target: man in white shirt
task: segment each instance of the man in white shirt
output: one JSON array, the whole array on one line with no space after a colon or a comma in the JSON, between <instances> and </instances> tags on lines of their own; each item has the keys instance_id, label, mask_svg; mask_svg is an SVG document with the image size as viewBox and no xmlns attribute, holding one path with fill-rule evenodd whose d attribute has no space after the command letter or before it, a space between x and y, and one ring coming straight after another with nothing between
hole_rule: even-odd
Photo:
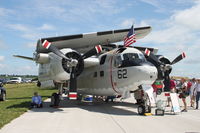
<instances>
[{"instance_id":1,"label":"man in white shirt","mask_svg":"<svg viewBox=\"0 0 200 133\"><path fill-rule=\"evenodd\" d=\"M194 77L191 82L192 86L191 84L190 93L190 98L191 102L189 103L191 103L191 107L194 107L195 95L195 89L197 82L196 84L196 79Z\"/></svg>"},{"instance_id":2,"label":"man in white shirt","mask_svg":"<svg viewBox=\"0 0 200 133\"><path fill-rule=\"evenodd\" d=\"M195 88L196 96L196 109L198 109L199 105L198 107L198 102L200 98L200 80L199 78L197 84Z\"/></svg>"}]
</instances>

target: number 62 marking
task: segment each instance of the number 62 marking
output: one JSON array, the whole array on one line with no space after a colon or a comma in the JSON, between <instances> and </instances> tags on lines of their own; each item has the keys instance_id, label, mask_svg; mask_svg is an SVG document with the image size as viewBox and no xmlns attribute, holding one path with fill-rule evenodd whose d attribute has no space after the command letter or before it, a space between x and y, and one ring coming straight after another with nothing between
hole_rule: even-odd
<instances>
[{"instance_id":1,"label":"number 62 marking","mask_svg":"<svg viewBox=\"0 0 200 133\"><path fill-rule=\"evenodd\" d=\"M123 70L119 70L117 71L118 79L127 78L127 69L121 69Z\"/></svg>"}]
</instances>

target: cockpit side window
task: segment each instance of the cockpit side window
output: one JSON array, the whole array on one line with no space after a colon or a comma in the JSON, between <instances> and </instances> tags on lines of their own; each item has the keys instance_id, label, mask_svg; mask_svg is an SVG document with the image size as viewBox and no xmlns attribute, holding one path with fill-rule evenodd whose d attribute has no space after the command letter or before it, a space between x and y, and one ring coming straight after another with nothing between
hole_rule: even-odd
<instances>
[{"instance_id":1,"label":"cockpit side window","mask_svg":"<svg viewBox=\"0 0 200 133\"><path fill-rule=\"evenodd\" d=\"M137 53L127 53L123 55L125 61L126 60L132 60L139 59L139 57Z\"/></svg>"},{"instance_id":2,"label":"cockpit side window","mask_svg":"<svg viewBox=\"0 0 200 133\"><path fill-rule=\"evenodd\" d=\"M118 54L115 56L114 65L115 67L120 68L134 66L140 66L145 64L146 63L147 63L145 56L141 53L127 53L121 54L122 53Z\"/></svg>"},{"instance_id":3,"label":"cockpit side window","mask_svg":"<svg viewBox=\"0 0 200 133\"><path fill-rule=\"evenodd\" d=\"M116 55L115 58L114 66L117 67L121 67L122 63L122 60L121 55Z\"/></svg>"},{"instance_id":4,"label":"cockpit side window","mask_svg":"<svg viewBox=\"0 0 200 133\"><path fill-rule=\"evenodd\" d=\"M145 60L146 60L145 56L144 55L140 53L141 54L138 54L140 59Z\"/></svg>"},{"instance_id":5,"label":"cockpit side window","mask_svg":"<svg viewBox=\"0 0 200 133\"><path fill-rule=\"evenodd\" d=\"M100 65L103 65L105 62L107 55L103 55L101 58L100 63Z\"/></svg>"},{"instance_id":6,"label":"cockpit side window","mask_svg":"<svg viewBox=\"0 0 200 133\"><path fill-rule=\"evenodd\" d=\"M123 53L125 54L116 55L115 60L115 65L114 63L115 67L121 68L124 67L136 66L139 66L146 62L146 60L143 54L139 53Z\"/></svg>"}]
</instances>

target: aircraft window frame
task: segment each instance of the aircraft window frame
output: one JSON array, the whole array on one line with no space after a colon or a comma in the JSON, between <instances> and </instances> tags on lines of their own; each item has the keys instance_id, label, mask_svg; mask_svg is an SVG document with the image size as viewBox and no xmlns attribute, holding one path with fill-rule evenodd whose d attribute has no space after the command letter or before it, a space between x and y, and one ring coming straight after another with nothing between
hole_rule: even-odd
<instances>
[{"instance_id":1,"label":"aircraft window frame","mask_svg":"<svg viewBox=\"0 0 200 133\"><path fill-rule=\"evenodd\" d=\"M146 60L145 56L143 56L145 55L141 53L137 54L139 55L139 59Z\"/></svg>"},{"instance_id":2,"label":"aircraft window frame","mask_svg":"<svg viewBox=\"0 0 200 133\"><path fill-rule=\"evenodd\" d=\"M104 77L104 71L100 71L100 77Z\"/></svg>"},{"instance_id":3,"label":"aircraft window frame","mask_svg":"<svg viewBox=\"0 0 200 133\"><path fill-rule=\"evenodd\" d=\"M107 55L103 55L100 60L100 65L103 65L105 62Z\"/></svg>"},{"instance_id":4,"label":"aircraft window frame","mask_svg":"<svg viewBox=\"0 0 200 133\"><path fill-rule=\"evenodd\" d=\"M120 55L116 55L115 58L114 62L114 66L118 68L121 67L123 59L123 57L119 54Z\"/></svg>"},{"instance_id":5,"label":"aircraft window frame","mask_svg":"<svg viewBox=\"0 0 200 133\"><path fill-rule=\"evenodd\" d=\"M115 58L114 62L114 66L118 68L122 68L134 66L140 66L142 62L143 63L146 62L146 59L144 55L140 53L124 53L120 55L116 55Z\"/></svg>"},{"instance_id":6,"label":"aircraft window frame","mask_svg":"<svg viewBox=\"0 0 200 133\"><path fill-rule=\"evenodd\" d=\"M96 72L95 71L93 77L97 77L98 73Z\"/></svg>"},{"instance_id":7,"label":"aircraft window frame","mask_svg":"<svg viewBox=\"0 0 200 133\"><path fill-rule=\"evenodd\" d=\"M122 60L131 60L140 59L138 53L124 53L123 56L124 59ZM134 57L134 58L133 59L133 57Z\"/></svg>"}]
</instances>

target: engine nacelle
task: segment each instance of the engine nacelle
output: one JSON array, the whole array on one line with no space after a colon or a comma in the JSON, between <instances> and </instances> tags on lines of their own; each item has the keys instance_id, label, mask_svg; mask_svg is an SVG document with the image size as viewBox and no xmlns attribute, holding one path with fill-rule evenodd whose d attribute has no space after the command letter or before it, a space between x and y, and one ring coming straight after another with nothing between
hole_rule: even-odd
<instances>
[{"instance_id":1,"label":"engine nacelle","mask_svg":"<svg viewBox=\"0 0 200 133\"><path fill-rule=\"evenodd\" d=\"M164 71L161 65L152 59L151 58L147 58L148 61L155 65L158 71L158 75L157 78L158 76L157 80L163 80L164 79L164 75L165 75ZM161 62L164 64L170 64L171 63L170 60L162 55L156 55L156 56L160 61ZM171 70L170 68L168 72L169 72L170 74Z\"/></svg>"},{"instance_id":2,"label":"engine nacelle","mask_svg":"<svg viewBox=\"0 0 200 133\"><path fill-rule=\"evenodd\" d=\"M60 83L64 83L65 81L70 79L70 72L69 61L58 56L53 53L43 54L45 53L41 53L37 55L37 61L39 64L39 75L38 77L41 84L44 83L48 82L49 85L53 85L49 81L59 82ZM71 49L67 48L65 49L61 49L61 52L65 54L68 58L76 59L78 62L78 63L75 69L77 76L80 75L84 68L84 61L81 55L77 52Z\"/></svg>"},{"instance_id":3,"label":"engine nacelle","mask_svg":"<svg viewBox=\"0 0 200 133\"><path fill-rule=\"evenodd\" d=\"M36 58L36 62L42 64L44 64L49 63L50 57L49 59L49 54L40 53L38 54L37 54L35 58Z\"/></svg>"}]
</instances>

